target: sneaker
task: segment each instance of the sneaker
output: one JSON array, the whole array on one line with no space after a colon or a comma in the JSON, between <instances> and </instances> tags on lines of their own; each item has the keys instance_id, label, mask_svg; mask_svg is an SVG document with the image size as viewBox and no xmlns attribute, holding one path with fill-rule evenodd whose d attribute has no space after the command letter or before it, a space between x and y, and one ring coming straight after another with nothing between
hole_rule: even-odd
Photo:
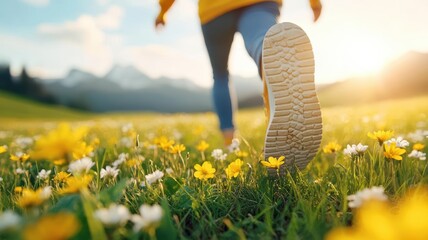
<instances>
[{"instance_id":1,"label":"sneaker","mask_svg":"<svg viewBox=\"0 0 428 240\"><path fill-rule=\"evenodd\" d=\"M304 31L298 26L292 23L280 23L271 27L264 38L262 60L264 72L265 94L266 112L268 116L268 124L265 141L264 158L285 156L285 164L281 166L280 173L284 173L285 167L295 165L300 169L304 169L317 153L321 142L322 134L322 121L320 107L314 83L314 57L310 40ZM268 171L272 173L277 171Z\"/></svg>"}]
</instances>

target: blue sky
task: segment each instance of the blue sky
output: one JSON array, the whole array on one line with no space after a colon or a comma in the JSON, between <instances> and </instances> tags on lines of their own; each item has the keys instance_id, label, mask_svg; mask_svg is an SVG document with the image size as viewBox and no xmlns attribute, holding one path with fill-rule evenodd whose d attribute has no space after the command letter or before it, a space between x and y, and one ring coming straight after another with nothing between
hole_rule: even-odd
<instances>
[{"instance_id":1,"label":"blue sky","mask_svg":"<svg viewBox=\"0 0 428 240\"><path fill-rule=\"evenodd\" d=\"M10 63L15 74L25 65L33 75L49 78L62 77L72 68L76 68L91 72L97 75L105 75L114 64L135 66L152 77L166 76L176 78L188 78L204 87L211 84L211 71L199 25L196 0L178 0L169 13L167 26L160 31L155 31L153 24L158 8L156 0L2 0L0 11L0 62ZM425 29L428 21L428 0L323 0L324 10L318 23L312 23L310 9L307 0L287 0L283 7L281 21L291 21L303 27L311 38L316 59L316 81L321 84L359 75L376 74L388 62L411 50L428 52L428 33ZM241 37L237 35L231 52L230 69L232 74L244 76L255 76L257 72L255 65L247 55Z\"/></svg>"}]
</instances>

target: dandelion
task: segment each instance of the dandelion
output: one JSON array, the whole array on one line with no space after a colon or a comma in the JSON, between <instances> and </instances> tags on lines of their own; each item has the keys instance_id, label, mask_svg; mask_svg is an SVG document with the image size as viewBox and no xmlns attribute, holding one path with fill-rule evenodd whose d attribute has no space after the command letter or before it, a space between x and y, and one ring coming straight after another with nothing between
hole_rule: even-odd
<instances>
[{"instance_id":1,"label":"dandelion","mask_svg":"<svg viewBox=\"0 0 428 240\"><path fill-rule=\"evenodd\" d=\"M394 133L394 132L389 130L387 131L378 131L370 132L367 134L369 138L371 138L378 141L381 146L384 142L392 137Z\"/></svg>"},{"instance_id":2,"label":"dandelion","mask_svg":"<svg viewBox=\"0 0 428 240\"><path fill-rule=\"evenodd\" d=\"M40 219L35 223L27 226L24 231L24 240L62 240L69 239L75 235L79 231L80 227L79 221L73 214L64 212L53 215L49 215L45 216Z\"/></svg>"},{"instance_id":3,"label":"dandelion","mask_svg":"<svg viewBox=\"0 0 428 240\"><path fill-rule=\"evenodd\" d=\"M8 210L0 214L0 232L2 232L4 230L15 228L16 228L19 223L20 225L21 219L20 215L16 214L16 213L10 210Z\"/></svg>"},{"instance_id":4,"label":"dandelion","mask_svg":"<svg viewBox=\"0 0 428 240\"><path fill-rule=\"evenodd\" d=\"M422 151L425 147L425 145L420 143L417 143L413 145L413 150Z\"/></svg>"},{"instance_id":5,"label":"dandelion","mask_svg":"<svg viewBox=\"0 0 428 240\"><path fill-rule=\"evenodd\" d=\"M151 185L152 184L161 179L164 175L163 171L157 170L150 174L147 174L145 177L147 184Z\"/></svg>"},{"instance_id":6,"label":"dandelion","mask_svg":"<svg viewBox=\"0 0 428 240\"><path fill-rule=\"evenodd\" d=\"M113 168L109 166L106 166L106 168L102 168L100 172L100 178L103 179L103 178L110 179L116 179L117 176L120 170L113 167Z\"/></svg>"},{"instance_id":7,"label":"dandelion","mask_svg":"<svg viewBox=\"0 0 428 240\"><path fill-rule=\"evenodd\" d=\"M121 226L125 225L130 218L131 216L129 210L123 205L112 204L108 207L110 208L105 208L99 209L94 212L94 216L105 226L110 227L114 227Z\"/></svg>"},{"instance_id":8,"label":"dandelion","mask_svg":"<svg viewBox=\"0 0 428 240\"><path fill-rule=\"evenodd\" d=\"M167 168L165 169L166 173L171 174L174 172L172 168Z\"/></svg>"},{"instance_id":9,"label":"dandelion","mask_svg":"<svg viewBox=\"0 0 428 240\"><path fill-rule=\"evenodd\" d=\"M241 169L243 164L243 161L239 159L236 159L234 162L230 163L226 169L225 170L226 174L229 179L234 178L235 178L241 173Z\"/></svg>"},{"instance_id":10,"label":"dandelion","mask_svg":"<svg viewBox=\"0 0 428 240\"><path fill-rule=\"evenodd\" d=\"M262 165L266 166L266 167L279 169L281 165L282 165L286 162L284 162L285 156L280 156L279 158L271 157L268 158L268 161L261 161Z\"/></svg>"},{"instance_id":11,"label":"dandelion","mask_svg":"<svg viewBox=\"0 0 428 240\"><path fill-rule=\"evenodd\" d=\"M34 191L30 189L23 189L22 191L22 195L17 201L18 206L22 208L26 208L35 207L40 205L50 198L52 191L50 186L42 188L41 188Z\"/></svg>"},{"instance_id":12,"label":"dandelion","mask_svg":"<svg viewBox=\"0 0 428 240\"><path fill-rule=\"evenodd\" d=\"M92 176L89 175L85 175L81 177L70 177L66 179L66 186L59 191L62 194L76 193L79 192L88 188L88 186L92 180Z\"/></svg>"},{"instance_id":13,"label":"dandelion","mask_svg":"<svg viewBox=\"0 0 428 240\"><path fill-rule=\"evenodd\" d=\"M133 231L138 232L142 230L142 229L152 233L153 235L153 232L156 228L162 219L163 215L163 209L159 206L161 205L156 204L152 206L145 204L143 204L139 209L139 214L136 214L132 215L131 220L134 224Z\"/></svg>"},{"instance_id":14,"label":"dandelion","mask_svg":"<svg viewBox=\"0 0 428 240\"><path fill-rule=\"evenodd\" d=\"M349 201L348 206L351 208L358 208L366 202L370 200L386 201L389 198L385 195L384 190L385 189L381 186L377 187L375 186L371 188L366 188L354 194L347 197L348 201Z\"/></svg>"},{"instance_id":15,"label":"dandelion","mask_svg":"<svg viewBox=\"0 0 428 240\"><path fill-rule=\"evenodd\" d=\"M212 157L216 160L220 161L224 161L226 159L227 155L225 152L224 154L222 149L214 149L211 154Z\"/></svg>"},{"instance_id":16,"label":"dandelion","mask_svg":"<svg viewBox=\"0 0 428 240\"><path fill-rule=\"evenodd\" d=\"M409 157L418 159L423 161L426 160L426 153L424 153L420 151L416 150L412 150L412 152L407 156Z\"/></svg>"},{"instance_id":17,"label":"dandelion","mask_svg":"<svg viewBox=\"0 0 428 240\"><path fill-rule=\"evenodd\" d=\"M5 145L1 145L3 146L0 146L0 154L6 152L8 149L9 148Z\"/></svg>"},{"instance_id":18,"label":"dandelion","mask_svg":"<svg viewBox=\"0 0 428 240\"><path fill-rule=\"evenodd\" d=\"M335 153L339 151L339 150L343 147L336 142L329 142L328 144L324 146L323 151L323 152L328 154L331 153Z\"/></svg>"},{"instance_id":19,"label":"dandelion","mask_svg":"<svg viewBox=\"0 0 428 240\"><path fill-rule=\"evenodd\" d=\"M60 172L59 172L55 175L54 180L55 182L59 183L63 183L67 181L67 179L72 175L69 173L67 173L63 171L62 171Z\"/></svg>"},{"instance_id":20,"label":"dandelion","mask_svg":"<svg viewBox=\"0 0 428 240\"><path fill-rule=\"evenodd\" d=\"M175 154L179 154L184 151L185 151L186 147L182 144L176 144L178 145L171 146L170 153Z\"/></svg>"},{"instance_id":21,"label":"dandelion","mask_svg":"<svg viewBox=\"0 0 428 240\"><path fill-rule=\"evenodd\" d=\"M71 161L72 154L78 150L81 149L82 145L83 137L86 136L87 128L83 127L80 127L76 129L71 129L70 124L62 123L55 129L44 136L41 136L36 142L34 147L34 151L31 156L36 159L46 159L51 161L58 165Z\"/></svg>"},{"instance_id":22,"label":"dandelion","mask_svg":"<svg viewBox=\"0 0 428 240\"><path fill-rule=\"evenodd\" d=\"M94 150L93 146L86 144L86 142L81 142L79 147L76 147L73 152L72 154L73 158L77 160L77 159L81 159L85 157L91 157L93 156L93 152Z\"/></svg>"},{"instance_id":23,"label":"dandelion","mask_svg":"<svg viewBox=\"0 0 428 240\"><path fill-rule=\"evenodd\" d=\"M142 162L143 162L145 158L144 157L139 155L140 156L137 156L126 161L126 165L129 167L136 167L140 166Z\"/></svg>"},{"instance_id":24,"label":"dandelion","mask_svg":"<svg viewBox=\"0 0 428 240\"><path fill-rule=\"evenodd\" d=\"M387 141L385 141L385 145L386 144L390 145L391 143L395 143L397 147L402 148L408 147L409 146L409 142L406 140L402 138L404 137L396 137L398 138L393 138Z\"/></svg>"},{"instance_id":25,"label":"dandelion","mask_svg":"<svg viewBox=\"0 0 428 240\"><path fill-rule=\"evenodd\" d=\"M211 163L207 161L205 161L202 165L202 166L198 164L195 164L194 168L196 171L194 174L195 177L201 180L207 180L211 178L214 178L214 174L216 171L216 169L212 167Z\"/></svg>"},{"instance_id":26,"label":"dandelion","mask_svg":"<svg viewBox=\"0 0 428 240\"><path fill-rule=\"evenodd\" d=\"M23 189L23 188L24 187L18 186L14 188L14 192L17 193L22 193Z\"/></svg>"},{"instance_id":27,"label":"dandelion","mask_svg":"<svg viewBox=\"0 0 428 240\"><path fill-rule=\"evenodd\" d=\"M236 157L241 158L249 157L248 156L248 152L242 151L240 150L235 152Z\"/></svg>"},{"instance_id":28,"label":"dandelion","mask_svg":"<svg viewBox=\"0 0 428 240\"><path fill-rule=\"evenodd\" d=\"M230 145L228 147L229 152L232 152L230 153L241 150L239 149L240 143L239 139L235 138L233 138Z\"/></svg>"},{"instance_id":29,"label":"dandelion","mask_svg":"<svg viewBox=\"0 0 428 240\"><path fill-rule=\"evenodd\" d=\"M196 147L199 152L204 152L209 146L209 145L206 141L202 140L203 141L200 141Z\"/></svg>"},{"instance_id":30,"label":"dandelion","mask_svg":"<svg viewBox=\"0 0 428 240\"><path fill-rule=\"evenodd\" d=\"M155 144L156 144L161 147L164 151L166 151L172 147L175 142L173 141L175 140L171 140L164 136L159 137L161 138L155 138L154 140Z\"/></svg>"},{"instance_id":31,"label":"dandelion","mask_svg":"<svg viewBox=\"0 0 428 240\"><path fill-rule=\"evenodd\" d=\"M384 156L389 159L402 160L402 156L400 156L406 152L406 150L401 148L396 147L395 143L391 143L390 145L385 144L384 146L385 150L384 152Z\"/></svg>"},{"instance_id":32,"label":"dandelion","mask_svg":"<svg viewBox=\"0 0 428 240\"><path fill-rule=\"evenodd\" d=\"M49 176L51 172L51 170L45 171L47 170L43 169L38 173L37 178L37 179L44 180L49 179Z\"/></svg>"},{"instance_id":33,"label":"dandelion","mask_svg":"<svg viewBox=\"0 0 428 240\"><path fill-rule=\"evenodd\" d=\"M10 156L10 160L15 161L25 162L26 161L30 158L30 155L22 152L18 152L14 154L11 154Z\"/></svg>"},{"instance_id":34,"label":"dandelion","mask_svg":"<svg viewBox=\"0 0 428 240\"><path fill-rule=\"evenodd\" d=\"M75 161L69 164L69 168L68 171L72 173L74 175L78 175L84 173L88 173L89 171L95 164L91 159L92 158L85 157L83 158Z\"/></svg>"}]
</instances>

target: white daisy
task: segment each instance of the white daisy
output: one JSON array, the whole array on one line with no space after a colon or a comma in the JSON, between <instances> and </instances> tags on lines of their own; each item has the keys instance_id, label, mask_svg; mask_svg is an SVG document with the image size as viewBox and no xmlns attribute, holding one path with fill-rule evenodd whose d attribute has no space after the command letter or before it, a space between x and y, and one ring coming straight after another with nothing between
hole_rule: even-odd
<instances>
[{"instance_id":1,"label":"white daisy","mask_svg":"<svg viewBox=\"0 0 428 240\"><path fill-rule=\"evenodd\" d=\"M96 218L101 221L103 225L108 226L121 226L125 225L130 218L131 216L129 210L123 205L110 204L109 208L104 208L96 210L94 213L95 218Z\"/></svg>"},{"instance_id":2,"label":"white daisy","mask_svg":"<svg viewBox=\"0 0 428 240\"><path fill-rule=\"evenodd\" d=\"M47 170L43 169L38 173L37 177L38 179L43 180L49 179L49 176L51 172L51 170L45 171Z\"/></svg>"},{"instance_id":3,"label":"white daisy","mask_svg":"<svg viewBox=\"0 0 428 240\"><path fill-rule=\"evenodd\" d=\"M384 192L384 188L381 186L377 187L375 186L371 188L366 188L354 194L347 197L348 201L349 201L348 206L351 208L358 208L363 204L369 200L375 200L384 201L388 200L388 198L385 194Z\"/></svg>"},{"instance_id":4,"label":"white daisy","mask_svg":"<svg viewBox=\"0 0 428 240\"><path fill-rule=\"evenodd\" d=\"M152 184L159 180L160 179L164 176L164 173L162 171L156 170L156 171L150 174L147 174L145 177L147 184L151 185Z\"/></svg>"},{"instance_id":5,"label":"white daisy","mask_svg":"<svg viewBox=\"0 0 428 240\"><path fill-rule=\"evenodd\" d=\"M224 161L226 159L227 155L225 152L224 154L222 149L214 149L212 152L211 156L214 157L215 160Z\"/></svg>"},{"instance_id":6,"label":"white daisy","mask_svg":"<svg viewBox=\"0 0 428 240\"><path fill-rule=\"evenodd\" d=\"M409 142L407 140L403 139L404 138L400 136L400 137L389 139L391 140L385 141L385 145L386 144L390 145L391 143L395 143L397 147L402 148L408 147L409 146Z\"/></svg>"},{"instance_id":7,"label":"white daisy","mask_svg":"<svg viewBox=\"0 0 428 240\"><path fill-rule=\"evenodd\" d=\"M110 179L115 179L117 176L120 170L113 167L113 168L109 166L106 166L106 169L102 168L100 172L100 177L101 179L105 178Z\"/></svg>"},{"instance_id":8,"label":"white daisy","mask_svg":"<svg viewBox=\"0 0 428 240\"><path fill-rule=\"evenodd\" d=\"M4 230L13 228L17 226L20 222L21 221L21 217L17 214L14 212L10 210L8 210L0 214L0 232Z\"/></svg>"},{"instance_id":9,"label":"white daisy","mask_svg":"<svg viewBox=\"0 0 428 240\"><path fill-rule=\"evenodd\" d=\"M89 157L85 157L81 159L73 162L69 164L69 169L67 170L73 174L73 175L85 173L88 173L89 171L95 164Z\"/></svg>"},{"instance_id":10,"label":"white daisy","mask_svg":"<svg viewBox=\"0 0 428 240\"><path fill-rule=\"evenodd\" d=\"M139 210L140 214L138 215L139 214L132 215L131 220L134 224L133 230L136 232L140 231L142 229L146 228L150 226L154 226L160 222L163 216L163 209L157 204L156 204L152 206L145 204L143 204L140 208Z\"/></svg>"},{"instance_id":11,"label":"white daisy","mask_svg":"<svg viewBox=\"0 0 428 240\"><path fill-rule=\"evenodd\" d=\"M418 160L426 160L426 153L420 152L422 151L413 150L412 151L408 156L408 157L420 159Z\"/></svg>"}]
</instances>

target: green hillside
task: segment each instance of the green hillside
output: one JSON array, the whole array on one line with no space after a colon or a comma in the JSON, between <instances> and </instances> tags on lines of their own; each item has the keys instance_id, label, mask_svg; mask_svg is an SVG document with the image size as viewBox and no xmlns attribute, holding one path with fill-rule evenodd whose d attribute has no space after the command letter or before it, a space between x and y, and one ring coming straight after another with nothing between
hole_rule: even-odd
<instances>
[{"instance_id":1,"label":"green hillside","mask_svg":"<svg viewBox=\"0 0 428 240\"><path fill-rule=\"evenodd\" d=\"M78 119L90 115L87 113L81 112L69 109L64 107L52 105L48 105L35 102L15 95L0 91L0 118L29 118L36 119L34 118L43 119Z\"/></svg>"}]
</instances>

